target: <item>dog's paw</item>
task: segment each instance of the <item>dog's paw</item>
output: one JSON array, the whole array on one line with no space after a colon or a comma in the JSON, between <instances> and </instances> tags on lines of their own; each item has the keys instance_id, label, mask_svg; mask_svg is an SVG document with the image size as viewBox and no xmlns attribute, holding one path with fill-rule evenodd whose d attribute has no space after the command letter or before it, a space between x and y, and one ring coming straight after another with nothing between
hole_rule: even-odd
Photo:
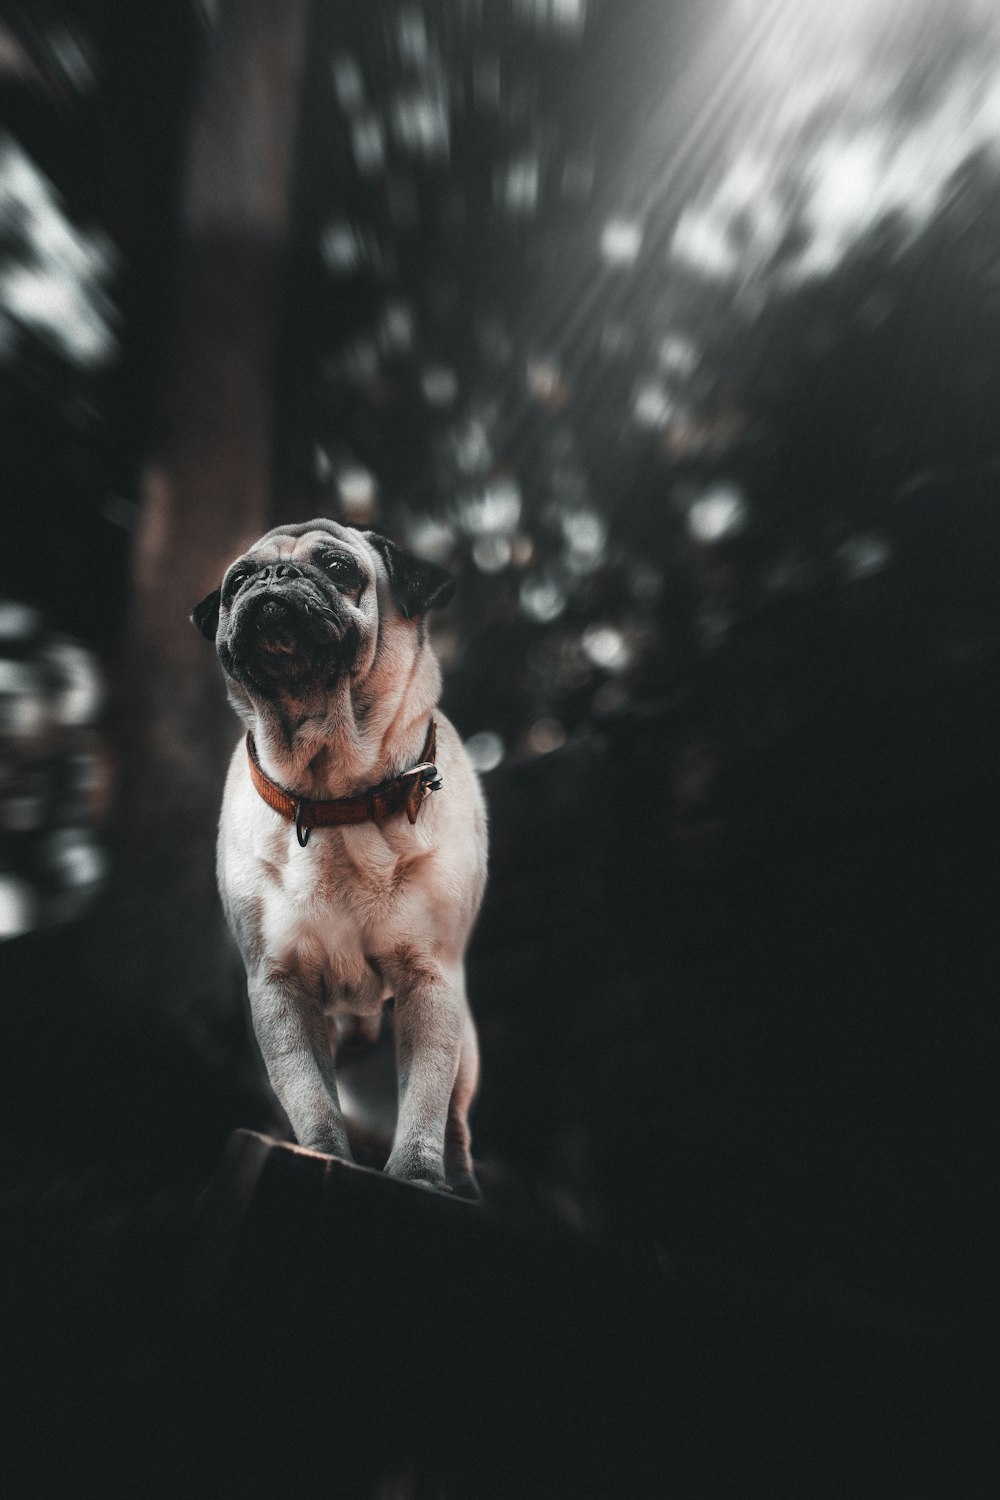
<instances>
[{"instance_id":1,"label":"dog's paw","mask_svg":"<svg viewBox=\"0 0 1000 1500\"><path fill-rule=\"evenodd\" d=\"M436 1170L425 1163L409 1162L394 1162L391 1157L385 1168L385 1174L397 1180L428 1190L452 1193L452 1189L442 1172Z\"/></svg>"},{"instance_id":2,"label":"dog's paw","mask_svg":"<svg viewBox=\"0 0 1000 1500\"><path fill-rule=\"evenodd\" d=\"M297 1143L304 1149L335 1158L353 1165L354 1159L346 1134L341 1136L324 1131L311 1134L304 1133Z\"/></svg>"},{"instance_id":3,"label":"dog's paw","mask_svg":"<svg viewBox=\"0 0 1000 1500\"><path fill-rule=\"evenodd\" d=\"M397 1180L406 1181L415 1186L426 1189L451 1195L453 1190L446 1180L426 1177L414 1177L410 1178L402 1178Z\"/></svg>"}]
</instances>

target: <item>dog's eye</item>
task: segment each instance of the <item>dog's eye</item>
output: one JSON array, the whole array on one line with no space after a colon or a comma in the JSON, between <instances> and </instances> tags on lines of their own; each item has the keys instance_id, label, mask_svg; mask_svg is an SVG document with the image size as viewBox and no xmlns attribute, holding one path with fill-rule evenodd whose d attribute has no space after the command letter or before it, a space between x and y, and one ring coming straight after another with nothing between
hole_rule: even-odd
<instances>
[{"instance_id":1,"label":"dog's eye","mask_svg":"<svg viewBox=\"0 0 1000 1500\"><path fill-rule=\"evenodd\" d=\"M338 588L344 591L357 591L362 583L362 576L359 569L351 560L340 554L327 554L319 560L324 570Z\"/></svg>"},{"instance_id":2,"label":"dog's eye","mask_svg":"<svg viewBox=\"0 0 1000 1500\"><path fill-rule=\"evenodd\" d=\"M222 603L228 606L240 588L257 570L252 564L244 564L232 571L227 577L224 583L222 593Z\"/></svg>"}]
</instances>

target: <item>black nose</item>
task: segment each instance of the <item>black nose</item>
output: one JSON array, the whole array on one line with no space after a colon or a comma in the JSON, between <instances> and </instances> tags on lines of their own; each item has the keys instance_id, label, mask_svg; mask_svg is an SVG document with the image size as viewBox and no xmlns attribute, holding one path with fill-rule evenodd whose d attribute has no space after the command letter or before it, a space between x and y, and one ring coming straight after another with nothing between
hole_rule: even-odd
<instances>
[{"instance_id":1,"label":"black nose","mask_svg":"<svg viewBox=\"0 0 1000 1500\"><path fill-rule=\"evenodd\" d=\"M257 581L266 584L282 579L303 577L302 570L294 564L288 563L280 563L266 567L258 574Z\"/></svg>"}]
</instances>

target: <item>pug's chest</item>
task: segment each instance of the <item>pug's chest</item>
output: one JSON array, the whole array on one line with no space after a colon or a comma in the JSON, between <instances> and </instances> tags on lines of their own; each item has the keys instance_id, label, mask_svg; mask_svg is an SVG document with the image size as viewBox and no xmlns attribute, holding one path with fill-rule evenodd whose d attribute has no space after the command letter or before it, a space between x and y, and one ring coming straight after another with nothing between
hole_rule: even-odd
<instances>
[{"instance_id":1,"label":"pug's chest","mask_svg":"<svg viewBox=\"0 0 1000 1500\"><path fill-rule=\"evenodd\" d=\"M336 835L324 843L311 840L306 858L295 859L296 849L270 887L263 912L265 943L271 954L318 989L328 1010L364 1014L378 1010L391 995L379 960L405 939L408 929L407 896L410 883L408 862L384 847L346 849Z\"/></svg>"}]
</instances>

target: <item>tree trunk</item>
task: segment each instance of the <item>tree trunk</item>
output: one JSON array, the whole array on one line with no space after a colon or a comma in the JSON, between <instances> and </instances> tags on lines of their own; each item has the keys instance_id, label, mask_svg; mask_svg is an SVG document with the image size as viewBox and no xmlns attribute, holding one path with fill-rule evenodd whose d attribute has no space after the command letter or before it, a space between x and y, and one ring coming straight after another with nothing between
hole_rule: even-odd
<instances>
[{"instance_id":1,"label":"tree trunk","mask_svg":"<svg viewBox=\"0 0 1000 1500\"><path fill-rule=\"evenodd\" d=\"M162 401L161 441L145 475L132 574L132 594L121 670L117 836L112 886L101 926L99 964L115 969L113 988L130 1001L140 997L203 1033L232 1003L232 959L223 936L214 879L214 844L223 773L239 729L225 698L216 654L189 622L189 611L220 579L227 562L269 524L272 421L272 346L279 296L281 262L289 228L294 129L307 0L222 0L197 96L182 201L183 244L176 323Z\"/></svg>"}]
</instances>

